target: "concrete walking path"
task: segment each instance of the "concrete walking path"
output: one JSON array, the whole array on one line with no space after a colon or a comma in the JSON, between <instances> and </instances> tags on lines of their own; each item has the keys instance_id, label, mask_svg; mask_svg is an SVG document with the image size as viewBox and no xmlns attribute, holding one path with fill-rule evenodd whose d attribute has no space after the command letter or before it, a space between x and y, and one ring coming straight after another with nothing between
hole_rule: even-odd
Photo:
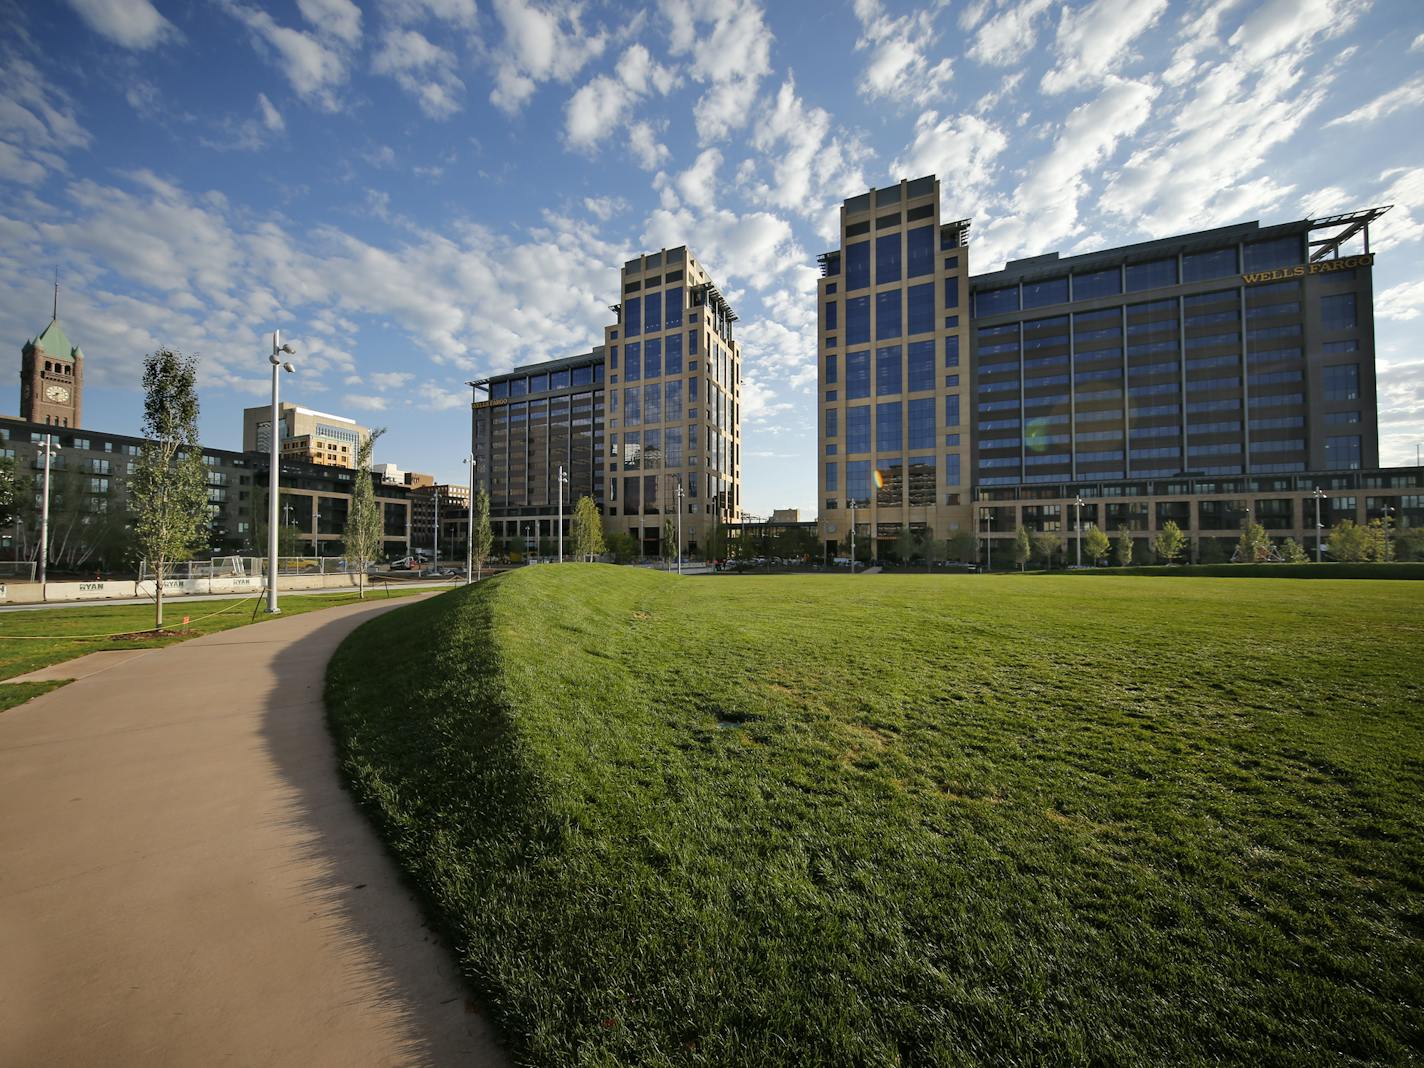
<instances>
[{"instance_id":1,"label":"concrete walking path","mask_svg":"<svg viewBox=\"0 0 1424 1068\"><path fill-rule=\"evenodd\" d=\"M507 1061L462 985L448 952L430 933L382 847L338 779L321 698L326 664L341 640L366 618L411 603L409 598L323 610L215 634L125 660L0 714L0 1065L505 1065Z\"/></svg>"}]
</instances>

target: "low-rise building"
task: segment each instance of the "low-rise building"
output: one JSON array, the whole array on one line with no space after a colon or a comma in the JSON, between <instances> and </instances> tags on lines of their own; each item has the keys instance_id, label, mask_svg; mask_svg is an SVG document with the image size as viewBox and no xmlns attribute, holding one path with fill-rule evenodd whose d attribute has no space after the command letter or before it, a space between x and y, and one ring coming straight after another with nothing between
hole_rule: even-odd
<instances>
[{"instance_id":1,"label":"low-rise building","mask_svg":"<svg viewBox=\"0 0 1424 1068\"><path fill-rule=\"evenodd\" d=\"M350 468L355 468L360 447L370 431L347 417L320 412L294 404L280 403L279 407L280 437L280 452L283 459ZM265 405L243 409L243 450L249 452L266 452L270 450L271 406Z\"/></svg>"}]
</instances>

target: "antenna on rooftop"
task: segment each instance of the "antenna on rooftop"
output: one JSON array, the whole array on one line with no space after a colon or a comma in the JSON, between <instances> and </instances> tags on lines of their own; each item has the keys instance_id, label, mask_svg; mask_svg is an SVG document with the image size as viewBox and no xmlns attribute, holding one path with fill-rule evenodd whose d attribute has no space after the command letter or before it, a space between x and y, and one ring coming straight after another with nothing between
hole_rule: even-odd
<instances>
[{"instance_id":1,"label":"antenna on rooftop","mask_svg":"<svg viewBox=\"0 0 1424 1068\"><path fill-rule=\"evenodd\" d=\"M54 272L54 294L53 319L57 321L58 315L59 272L56 265Z\"/></svg>"}]
</instances>

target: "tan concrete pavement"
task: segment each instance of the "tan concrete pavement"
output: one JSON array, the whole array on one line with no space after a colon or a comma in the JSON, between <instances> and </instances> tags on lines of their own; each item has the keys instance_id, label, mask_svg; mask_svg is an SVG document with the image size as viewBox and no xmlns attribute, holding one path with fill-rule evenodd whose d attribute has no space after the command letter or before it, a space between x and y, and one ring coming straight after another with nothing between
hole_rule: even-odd
<instances>
[{"instance_id":1,"label":"tan concrete pavement","mask_svg":"<svg viewBox=\"0 0 1424 1068\"><path fill-rule=\"evenodd\" d=\"M508 1063L460 982L449 955L428 930L373 833L339 782L322 706L324 666L342 638L364 620L400 604L378 603L318 611L200 638L115 665L0 715L0 1065L501 1065Z\"/></svg>"}]
</instances>

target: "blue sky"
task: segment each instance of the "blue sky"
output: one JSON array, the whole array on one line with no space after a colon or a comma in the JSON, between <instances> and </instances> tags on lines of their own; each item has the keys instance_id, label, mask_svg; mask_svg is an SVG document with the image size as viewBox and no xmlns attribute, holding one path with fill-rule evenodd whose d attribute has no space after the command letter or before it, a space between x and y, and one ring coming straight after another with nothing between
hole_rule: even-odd
<instances>
[{"instance_id":1,"label":"blue sky","mask_svg":"<svg viewBox=\"0 0 1424 1068\"><path fill-rule=\"evenodd\" d=\"M86 424L136 433L142 355L161 344L202 354L203 439L216 447L240 446L240 409L267 396L266 333L279 326L299 348L299 372L284 383L285 398L389 428L377 459L458 480L468 443L468 378L522 363L584 351L603 336L623 260L642 250L689 243L734 302L744 354L744 503L752 514L792 505L814 513L815 255L833 246L837 204L867 187L937 171L947 218L973 218L972 271L991 270L1014 255L1080 251L1254 218L1272 222L1393 202L1374 233L1382 460L1411 463L1424 428L1424 11L1418 0L975 0L927 5L716 0L636 6L519 0L0 0L0 333L17 349L48 322L52 269L62 272L61 319L87 357ZM18 410L13 377L0 413Z\"/></svg>"}]
</instances>

